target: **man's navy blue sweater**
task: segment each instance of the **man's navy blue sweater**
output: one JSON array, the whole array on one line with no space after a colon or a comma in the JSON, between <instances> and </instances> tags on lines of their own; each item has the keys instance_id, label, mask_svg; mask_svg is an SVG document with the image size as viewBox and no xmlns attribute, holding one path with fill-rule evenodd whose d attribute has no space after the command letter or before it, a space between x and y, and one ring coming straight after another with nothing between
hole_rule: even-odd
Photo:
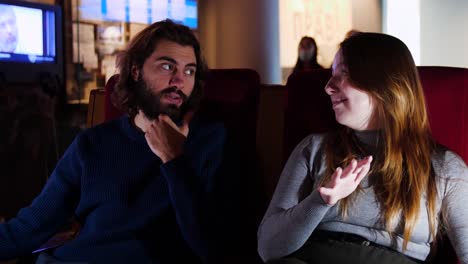
<instances>
[{"instance_id":1,"label":"man's navy blue sweater","mask_svg":"<svg viewBox=\"0 0 468 264\"><path fill-rule=\"evenodd\" d=\"M82 261L92 263L195 263L214 259L214 245L218 242L214 239L216 212L216 188L218 180L223 177L222 164L226 134L222 125L201 126L199 122L192 122L189 135L186 141L184 154L164 164L148 147L144 135L132 125L127 116L85 131L77 137L60 160L42 192L29 207L22 209L17 216L7 223L0 226L0 261L29 253L37 248L49 238L73 216L80 220L82 229L76 238L53 251L52 256L65 261Z\"/></svg>"}]
</instances>

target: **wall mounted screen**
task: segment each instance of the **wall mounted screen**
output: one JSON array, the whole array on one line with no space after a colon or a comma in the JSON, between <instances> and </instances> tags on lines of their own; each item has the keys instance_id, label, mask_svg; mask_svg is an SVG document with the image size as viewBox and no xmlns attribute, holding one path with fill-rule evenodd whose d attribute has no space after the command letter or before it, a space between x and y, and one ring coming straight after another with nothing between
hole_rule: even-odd
<instances>
[{"instance_id":1,"label":"wall mounted screen","mask_svg":"<svg viewBox=\"0 0 468 264\"><path fill-rule=\"evenodd\" d=\"M193 29L197 29L198 25L197 0L80 0L78 3L78 11L80 20L97 21L121 21L131 23L150 24L165 19L170 19L183 24ZM76 16L76 13L72 15Z\"/></svg>"}]
</instances>

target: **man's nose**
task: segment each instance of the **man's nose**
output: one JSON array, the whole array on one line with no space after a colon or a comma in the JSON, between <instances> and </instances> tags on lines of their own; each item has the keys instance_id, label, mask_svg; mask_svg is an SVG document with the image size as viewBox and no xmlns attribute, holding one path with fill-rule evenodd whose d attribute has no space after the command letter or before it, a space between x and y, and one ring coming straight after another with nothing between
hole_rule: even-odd
<instances>
[{"instance_id":1,"label":"man's nose","mask_svg":"<svg viewBox=\"0 0 468 264\"><path fill-rule=\"evenodd\" d=\"M176 86L179 90L180 89L183 87L184 80L183 71L176 69L174 71L170 80L170 85Z\"/></svg>"}]
</instances>

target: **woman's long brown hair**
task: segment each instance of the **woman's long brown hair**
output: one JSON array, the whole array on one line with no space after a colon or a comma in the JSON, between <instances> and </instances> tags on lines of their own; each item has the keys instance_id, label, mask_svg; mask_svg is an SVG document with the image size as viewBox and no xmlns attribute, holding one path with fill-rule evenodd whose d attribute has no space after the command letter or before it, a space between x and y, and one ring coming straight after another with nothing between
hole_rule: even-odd
<instances>
[{"instance_id":1,"label":"woman's long brown hair","mask_svg":"<svg viewBox=\"0 0 468 264\"><path fill-rule=\"evenodd\" d=\"M431 237L435 240L437 223L436 200L437 192L434 173L431 168L431 157L436 147L431 135L426 109L424 96L418 73L410 52L404 43L398 39L385 34L369 33L360 33L345 40L341 45L342 56L349 73L350 83L371 95L375 103L375 109L372 118L379 128L379 152L373 161L371 174L374 191L381 208L381 216L386 229L393 234L396 228L403 228L403 249L406 250L408 242L416 224L421 206L427 207L428 212ZM336 168L340 166L344 168L351 160L359 155L359 144L351 129L341 125L338 130L330 134L326 142L325 148L327 159L327 173L322 182L328 181ZM357 192L339 201L341 211L344 217ZM428 204L421 204L421 197L425 197Z\"/></svg>"}]
</instances>

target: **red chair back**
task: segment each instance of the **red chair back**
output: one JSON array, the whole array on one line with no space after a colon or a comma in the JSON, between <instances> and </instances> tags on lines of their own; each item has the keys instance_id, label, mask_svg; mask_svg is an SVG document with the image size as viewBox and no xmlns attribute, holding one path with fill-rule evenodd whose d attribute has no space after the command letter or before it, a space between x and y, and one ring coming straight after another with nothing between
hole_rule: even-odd
<instances>
[{"instance_id":1,"label":"red chair back","mask_svg":"<svg viewBox=\"0 0 468 264\"><path fill-rule=\"evenodd\" d=\"M437 142L446 146L458 154L468 163L468 69L447 67L427 67L418 67L421 81L424 90L429 119L433 136ZM444 238L439 244L433 263L457 263L457 257L448 239Z\"/></svg>"},{"instance_id":2,"label":"red chair back","mask_svg":"<svg viewBox=\"0 0 468 264\"><path fill-rule=\"evenodd\" d=\"M240 171L239 178L235 180L236 184L240 184L235 196L239 198L238 203L244 205L241 214L236 220L236 224L241 226L242 248L237 254L244 259L233 258L229 263L239 263L249 259L248 263L261 263L256 250L256 231L266 208L266 196L261 192L256 142L257 120L260 92L260 77L256 71L247 69L216 69L208 72L204 89L204 96L199 111L200 115L211 120L223 122L227 129L229 137L238 150L240 159Z\"/></svg>"},{"instance_id":3,"label":"red chair back","mask_svg":"<svg viewBox=\"0 0 468 264\"><path fill-rule=\"evenodd\" d=\"M105 121L108 121L116 118L122 115L122 113L118 108L113 105L111 98L111 94L113 93L115 85L116 85L119 79L119 74L115 74L108 80L105 86L105 96L104 105L105 111L104 118L105 116Z\"/></svg>"},{"instance_id":4,"label":"red chair back","mask_svg":"<svg viewBox=\"0 0 468 264\"><path fill-rule=\"evenodd\" d=\"M200 114L211 119L224 122L230 132L231 131L241 143L240 147L246 147L243 152L249 155L256 153L254 148L256 139L256 129L257 115L260 92L260 77L256 71L248 69L217 69L208 71L204 88L204 96L199 110Z\"/></svg>"},{"instance_id":5,"label":"red chair back","mask_svg":"<svg viewBox=\"0 0 468 264\"><path fill-rule=\"evenodd\" d=\"M283 158L283 163L286 161L292 151L299 142L310 133L320 133L325 132L336 127L337 125L329 96L325 93L324 89L331 76L331 69L320 69L316 70L299 72L293 74L289 77L286 85L287 93L287 99L284 119Z\"/></svg>"},{"instance_id":6,"label":"red chair back","mask_svg":"<svg viewBox=\"0 0 468 264\"><path fill-rule=\"evenodd\" d=\"M266 202L262 201L265 196L259 193L259 182L256 152L257 115L260 93L260 77L256 71L248 69L217 69L208 71L205 79L204 94L197 114L205 119L224 123L229 137L239 151L241 172L235 182L240 182L240 189L235 189L236 193L243 198L240 202L243 206L242 214L236 224L242 225L243 249L239 256L244 255L245 259L252 260L245 263L257 263L258 257L256 251L256 230L266 207ZM106 88L105 104L106 121L118 117L122 113L111 103L110 96L113 91L118 77L114 76L108 81ZM242 260L232 260L231 263L238 263Z\"/></svg>"},{"instance_id":7,"label":"red chair back","mask_svg":"<svg viewBox=\"0 0 468 264\"><path fill-rule=\"evenodd\" d=\"M425 95L431 129L434 137L437 142L446 146L457 153L468 163L468 69L447 67L427 67L418 67L422 85ZM285 153L283 163L300 140L310 133L320 133L336 127L336 123L330 100L323 90L331 75L330 70L318 70L316 71L302 72L294 74L289 78L286 87L288 91L288 96L285 114L284 147ZM453 249L447 239L443 239L439 244L434 263L456 263L457 259Z\"/></svg>"},{"instance_id":8,"label":"red chair back","mask_svg":"<svg viewBox=\"0 0 468 264\"><path fill-rule=\"evenodd\" d=\"M431 129L434 137L438 142L448 147L457 153L468 163L468 69L447 67L418 67L421 80L425 95Z\"/></svg>"}]
</instances>

